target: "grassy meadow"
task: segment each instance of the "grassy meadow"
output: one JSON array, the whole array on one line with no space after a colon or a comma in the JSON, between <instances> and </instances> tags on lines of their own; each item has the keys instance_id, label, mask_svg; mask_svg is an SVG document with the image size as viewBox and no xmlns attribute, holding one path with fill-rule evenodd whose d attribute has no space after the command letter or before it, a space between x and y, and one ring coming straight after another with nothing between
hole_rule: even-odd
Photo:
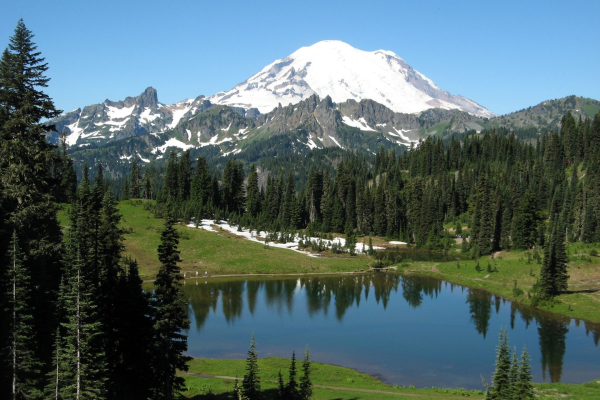
<instances>
[{"instance_id":1,"label":"grassy meadow","mask_svg":"<svg viewBox=\"0 0 600 400\"><path fill-rule=\"evenodd\" d=\"M313 385L313 399L318 400L332 399L357 400L383 400L409 397L424 400L431 400L465 398L483 399L485 394L476 390L432 388L417 389L410 387L391 386L370 375L348 368L326 364L312 362L311 378ZM237 377L241 380L245 372L245 360L217 359L192 359L189 372L185 375L187 390L185 397L197 400L206 399L227 399L234 398L231 394ZM550 399L565 398L581 400L600 399L600 382L591 382L584 384L565 384L561 383L543 384L534 384L536 395L538 399ZM258 359L262 388L266 399L274 399L277 389L278 372L281 371L285 382L287 382L290 360L282 358L270 357ZM301 367L302 359L297 359L297 368Z\"/></svg>"},{"instance_id":2,"label":"grassy meadow","mask_svg":"<svg viewBox=\"0 0 600 400\"><path fill-rule=\"evenodd\" d=\"M181 270L194 277L197 270L202 276L206 270L209 275L280 274L302 274L350 272L368 268L376 263L374 259L363 255L353 257L325 252L322 257L316 258L292 251L258 244L224 231L218 234L180 225L176 227L180 231ZM467 259L445 262L423 261L401 262L396 264L398 272L433 276L462 285L486 290L525 304L531 304L530 292L540 274L542 251L537 255L532 251L503 251L490 256L481 257L478 261ZM569 259L569 292L559 295L555 302L547 304L537 304L538 308L572 317L600 323L600 256L590 256L594 250L600 253L600 244L568 243L567 248ZM157 252L164 221L156 218L144 205L143 200L121 201L118 207L122 215L122 226L125 232L125 253L138 261L142 279L149 281L154 279L159 267ZM68 225L67 213L63 210L59 215L59 220L64 227ZM388 243L382 238L373 237L373 245L383 246ZM460 244L449 251L459 256ZM479 261L480 271L475 270ZM488 273L488 263L492 272ZM358 238L359 244L364 239Z\"/></svg>"}]
</instances>

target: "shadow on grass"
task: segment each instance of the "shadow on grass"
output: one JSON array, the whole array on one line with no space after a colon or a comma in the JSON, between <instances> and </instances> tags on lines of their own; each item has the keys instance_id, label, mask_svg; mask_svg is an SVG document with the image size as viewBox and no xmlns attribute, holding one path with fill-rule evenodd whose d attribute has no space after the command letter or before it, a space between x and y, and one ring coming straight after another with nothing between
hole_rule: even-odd
<instances>
[{"instance_id":1,"label":"shadow on grass","mask_svg":"<svg viewBox=\"0 0 600 400\"><path fill-rule=\"evenodd\" d=\"M208 393L210 394L197 395L189 399L194 400L232 400L236 399L232 392L217 394ZM261 392L264 400L275 400L277 397L277 389L268 389ZM344 399L341 397L337 397L329 400L358 400L365 399L358 397L354 397L350 399Z\"/></svg>"},{"instance_id":2,"label":"shadow on grass","mask_svg":"<svg viewBox=\"0 0 600 400\"><path fill-rule=\"evenodd\" d=\"M585 289L581 290L567 290L561 293L567 294L571 294L586 293L593 293L598 292L599 289Z\"/></svg>"}]
</instances>

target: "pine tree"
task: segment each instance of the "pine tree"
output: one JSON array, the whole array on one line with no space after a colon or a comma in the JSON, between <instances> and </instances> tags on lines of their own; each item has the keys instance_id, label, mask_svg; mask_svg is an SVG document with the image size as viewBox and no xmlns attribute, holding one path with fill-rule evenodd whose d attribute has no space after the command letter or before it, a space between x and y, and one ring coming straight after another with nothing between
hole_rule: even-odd
<instances>
[{"instance_id":1,"label":"pine tree","mask_svg":"<svg viewBox=\"0 0 600 400\"><path fill-rule=\"evenodd\" d=\"M307 345L304 355L304 359L302 364L302 368L303 374L300 379L300 383L299 387L300 391L300 399L304 400L308 400L312 395L312 382L310 376L311 372L311 368L309 350Z\"/></svg>"},{"instance_id":2,"label":"pine tree","mask_svg":"<svg viewBox=\"0 0 600 400\"><path fill-rule=\"evenodd\" d=\"M31 299L31 291L29 273L24 269L22 261L23 255L20 249L16 232L13 232L8 254L8 262L11 267L8 281L10 285L5 292L11 316L10 324L11 336L9 347L11 362L12 388L11 392L13 400L19 398L31 399L40 397L40 373L41 365L34 352L35 348Z\"/></svg>"},{"instance_id":3,"label":"pine tree","mask_svg":"<svg viewBox=\"0 0 600 400\"><path fill-rule=\"evenodd\" d=\"M165 198L168 200L173 200L177 199L178 194L179 176L177 156L176 152L172 150L169 155L169 158L167 162L166 172L165 174L163 190L165 190Z\"/></svg>"},{"instance_id":4,"label":"pine tree","mask_svg":"<svg viewBox=\"0 0 600 400\"><path fill-rule=\"evenodd\" d=\"M184 388L184 379L176 375L176 370L188 371L187 362L190 358L183 354L187 349L187 338L183 331L189 328L189 323L184 308L187 301L183 298L180 269L177 264L180 260L178 247L179 235L174 226L175 220L170 216L166 219L164 228L161 234L161 243L158 247L158 254L161 265L154 284L155 288L154 301L154 329L156 337L154 353L155 357L155 382L156 386L154 397L164 399L176 399Z\"/></svg>"},{"instance_id":5,"label":"pine tree","mask_svg":"<svg viewBox=\"0 0 600 400\"><path fill-rule=\"evenodd\" d=\"M134 158L131 168L130 187L130 197L136 199L141 197L141 175L139 166Z\"/></svg>"},{"instance_id":6,"label":"pine tree","mask_svg":"<svg viewBox=\"0 0 600 400\"><path fill-rule=\"evenodd\" d=\"M65 284L61 287L62 291L60 295L63 308L60 313L64 315L64 320L61 324L63 332L61 336L62 340L59 351L59 384L58 389L60 398L89 399L104 399L106 394L106 382L105 355L102 351L101 340L101 329L95 300L94 285L85 272L85 265L82 260L80 244L72 240L70 251L75 253L70 259Z\"/></svg>"},{"instance_id":7,"label":"pine tree","mask_svg":"<svg viewBox=\"0 0 600 400\"><path fill-rule=\"evenodd\" d=\"M562 291L566 290L568 285L567 262L564 240L564 232L561 221L554 222L554 224L550 240L546 247L544 257L543 265L540 274L538 285L539 294L541 298L550 298L557 295Z\"/></svg>"},{"instance_id":8,"label":"pine tree","mask_svg":"<svg viewBox=\"0 0 600 400\"><path fill-rule=\"evenodd\" d=\"M256 168L253 163L250 167L246 191L247 195L246 202L246 211L251 217L256 218L260 212L261 204L260 192L258 184L258 174Z\"/></svg>"},{"instance_id":9,"label":"pine tree","mask_svg":"<svg viewBox=\"0 0 600 400\"><path fill-rule=\"evenodd\" d=\"M114 349L107 349L119 358L113 361L114 368L110 376L110 388L112 392L111 398L128 400L149 398L155 385L152 368L154 362L153 343L154 345L153 324L148 295L144 293L137 263L132 260L125 260L127 267L127 274L121 274L117 288L115 319L116 337Z\"/></svg>"},{"instance_id":10,"label":"pine tree","mask_svg":"<svg viewBox=\"0 0 600 400\"><path fill-rule=\"evenodd\" d=\"M524 347L518 369L518 375L517 379L514 383L513 392L513 398L516 400L533 400L535 397L533 387L531 383L532 377L531 373L530 358L527 351L526 347Z\"/></svg>"},{"instance_id":11,"label":"pine tree","mask_svg":"<svg viewBox=\"0 0 600 400\"><path fill-rule=\"evenodd\" d=\"M154 192L156 184L156 170L153 164L151 164L145 169L143 178L144 184L144 198L148 200L154 198Z\"/></svg>"},{"instance_id":12,"label":"pine tree","mask_svg":"<svg viewBox=\"0 0 600 400\"><path fill-rule=\"evenodd\" d=\"M285 388L286 398L292 400L299 398L298 388L299 389L296 379L297 372L296 368L296 364L295 353L293 352L292 358L290 363L289 374L289 379L287 384Z\"/></svg>"},{"instance_id":13,"label":"pine tree","mask_svg":"<svg viewBox=\"0 0 600 400\"><path fill-rule=\"evenodd\" d=\"M279 400L286 400L286 394L285 387L281 370L279 370L278 375L278 389L276 399Z\"/></svg>"},{"instance_id":14,"label":"pine tree","mask_svg":"<svg viewBox=\"0 0 600 400\"><path fill-rule=\"evenodd\" d=\"M488 393L487 398L496 400L502 400L511 398L510 372L511 368L510 352L510 348L508 344L508 336L506 330L500 329L500 336L496 356L496 368L493 374L491 386L488 386Z\"/></svg>"},{"instance_id":15,"label":"pine tree","mask_svg":"<svg viewBox=\"0 0 600 400\"><path fill-rule=\"evenodd\" d=\"M254 335L252 335L250 350L248 352L248 356L246 362L246 372L243 379L242 386L242 394L249 400L257 400L262 399L260 379L259 375L258 360L256 350L256 343L255 345Z\"/></svg>"},{"instance_id":16,"label":"pine tree","mask_svg":"<svg viewBox=\"0 0 600 400\"><path fill-rule=\"evenodd\" d=\"M11 236L15 233L21 253L21 267L30 278L31 293L28 306L32 319L33 348L28 349L44 364L49 362L52 355L52 338L55 327L53 308L60 279L60 260L62 247L61 230L56 218L56 206L53 201L54 189L61 182L54 172L61 161L57 148L46 141L44 133L55 130L53 125L45 125L43 121L50 120L60 114L49 97L41 89L48 86L49 79L45 75L47 65L32 40L34 36L20 20L0 60L0 255L0 277L10 277L11 264L3 259L10 251ZM5 368L13 364L10 355L4 351L13 336L9 313L10 307L0 307L0 398L10 398L11 386L10 372L4 373Z\"/></svg>"}]
</instances>

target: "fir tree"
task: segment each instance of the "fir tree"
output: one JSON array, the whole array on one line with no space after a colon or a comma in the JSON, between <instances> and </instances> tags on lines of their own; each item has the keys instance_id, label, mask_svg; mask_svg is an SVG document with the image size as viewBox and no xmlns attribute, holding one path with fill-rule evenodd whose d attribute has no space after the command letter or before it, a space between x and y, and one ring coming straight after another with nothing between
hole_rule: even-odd
<instances>
[{"instance_id":1,"label":"fir tree","mask_svg":"<svg viewBox=\"0 0 600 400\"><path fill-rule=\"evenodd\" d=\"M40 397L40 373L41 365L34 352L35 348L34 333L31 299L31 291L29 275L22 263L23 255L20 249L16 232L14 232L9 246L8 261L11 267L8 281L10 285L5 292L11 316L10 324L11 336L9 347L11 362L12 388L12 399L31 399Z\"/></svg>"},{"instance_id":2,"label":"fir tree","mask_svg":"<svg viewBox=\"0 0 600 400\"><path fill-rule=\"evenodd\" d=\"M304 400L308 400L312 395L312 382L310 376L311 372L311 368L309 350L307 345L304 355L304 359L302 365L302 369L303 373L300 379L299 392L300 390L300 399Z\"/></svg>"},{"instance_id":3,"label":"fir tree","mask_svg":"<svg viewBox=\"0 0 600 400\"><path fill-rule=\"evenodd\" d=\"M182 332L190 327L184 308L187 301L183 298L180 269L177 264L180 260L178 247L179 235L174 226L175 221L170 215L165 222L165 226L161 234L161 242L158 248L158 254L161 265L155 281L154 307L155 355L155 398L168 399L176 399L184 388L184 379L176 375L176 370L188 371L187 362L190 358L183 354L187 349L187 336Z\"/></svg>"},{"instance_id":4,"label":"fir tree","mask_svg":"<svg viewBox=\"0 0 600 400\"><path fill-rule=\"evenodd\" d=\"M130 187L130 197L136 199L141 197L141 175L139 166L134 158L131 168Z\"/></svg>"},{"instance_id":5,"label":"fir tree","mask_svg":"<svg viewBox=\"0 0 600 400\"><path fill-rule=\"evenodd\" d=\"M256 350L256 346L254 338L254 335L252 335L250 350L248 352L248 356L246 362L246 372L243 379L242 386L242 394L249 400L257 400L262 399L260 379L259 375L258 360Z\"/></svg>"},{"instance_id":6,"label":"fir tree","mask_svg":"<svg viewBox=\"0 0 600 400\"><path fill-rule=\"evenodd\" d=\"M246 191L247 195L246 202L246 211L251 217L256 218L260 212L261 204L260 192L258 184L258 174L256 168L253 163L250 167Z\"/></svg>"},{"instance_id":7,"label":"fir tree","mask_svg":"<svg viewBox=\"0 0 600 400\"><path fill-rule=\"evenodd\" d=\"M527 351L526 347L524 347L518 369L518 375L516 380L513 385L513 398L516 400L533 400L535 397L533 387L531 383L532 377L531 373L530 358Z\"/></svg>"},{"instance_id":8,"label":"fir tree","mask_svg":"<svg viewBox=\"0 0 600 400\"><path fill-rule=\"evenodd\" d=\"M296 368L296 364L295 353L293 352L292 358L290 363L289 372L289 379L287 384L285 388L286 398L292 400L299 398L298 388L299 389L296 379L297 372Z\"/></svg>"},{"instance_id":9,"label":"fir tree","mask_svg":"<svg viewBox=\"0 0 600 400\"><path fill-rule=\"evenodd\" d=\"M43 122L61 114L47 94L40 90L48 86L49 79L44 75L48 67L33 41L33 35L20 20L0 60L0 193L0 277L11 277L12 265L3 258L10 252L11 238L14 232L22 255L20 262L22 270L30 277L31 294L28 300L28 312L32 317L32 342L36 345L29 348L33 355L44 364L50 362L55 324L53 307L60 278L60 261L62 246L61 231L56 218L56 206L54 202L54 188L60 184L61 177L54 174L61 162L60 156L55 147L47 142L44 134L56 128ZM13 338L10 307L0 307L0 398L11 398L12 373L4 370L13 365L12 358L5 350ZM25 374L35 375L38 367L30 364L33 369ZM21 368L28 368L24 363Z\"/></svg>"},{"instance_id":10,"label":"fir tree","mask_svg":"<svg viewBox=\"0 0 600 400\"><path fill-rule=\"evenodd\" d=\"M496 400L502 400L511 398L511 390L510 373L511 367L510 352L510 348L508 344L508 336L506 330L501 329L500 332L499 343L497 347L496 360L496 368L493 374L491 385L487 385L487 393L486 398Z\"/></svg>"},{"instance_id":11,"label":"fir tree","mask_svg":"<svg viewBox=\"0 0 600 400\"><path fill-rule=\"evenodd\" d=\"M550 240L545 249L543 264L540 274L540 278L538 284L539 295L543 298L550 298L557 295L562 291L566 290L568 285L567 262L568 260L566 255L562 223L559 221L554 224Z\"/></svg>"}]
</instances>

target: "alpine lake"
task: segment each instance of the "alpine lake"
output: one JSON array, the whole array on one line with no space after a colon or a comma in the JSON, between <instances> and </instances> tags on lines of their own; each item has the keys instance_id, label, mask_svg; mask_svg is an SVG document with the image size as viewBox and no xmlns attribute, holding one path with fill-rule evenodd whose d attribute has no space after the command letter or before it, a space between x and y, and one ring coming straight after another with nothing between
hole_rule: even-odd
<instances>
[{"instance_id":1,"label":"alpine lake","mask_svg":"<svg viewBox=\"0 0 600 400\"><path fill-rule=\"evenodd\" d=\"M600 324L563 317L521 305L483 291L460 286L429 277L405 276L390 272L373 272L361 274L326 276L322 275L282 278L207 278L185 280L184 293L189 302L188 313L191 324L188 333L188 355L201 358L245 358L254 333L259 357L277 356L291 358L293 350L299 359L308 344L312 360L349 367L377 376L386 383L405 386L483 389L482 376L489 383L493 371L500 329L507 329L511 347L516 348L519 358L525 345L530 355L534 382L554 382L581 383L600 378Z\"/></svg>"}]
</instances>

